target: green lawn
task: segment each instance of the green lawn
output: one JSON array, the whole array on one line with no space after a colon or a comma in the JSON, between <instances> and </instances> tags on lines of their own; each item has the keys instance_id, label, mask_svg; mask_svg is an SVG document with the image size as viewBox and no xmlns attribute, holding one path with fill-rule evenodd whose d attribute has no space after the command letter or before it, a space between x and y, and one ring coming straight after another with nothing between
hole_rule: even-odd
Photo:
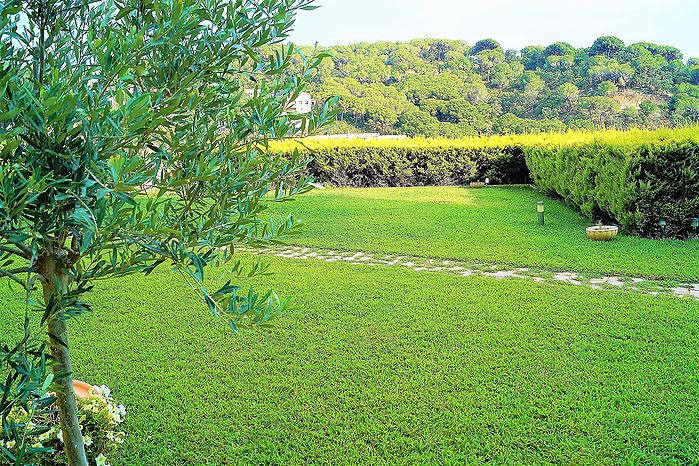
<instances>
[{"instance_id":1,"label":"green lawn","mask_svg":"<svg viewBox=\"0 0 699 466\"><path fill-rule=\"evenodd\" d=\"M584 230L591 223L561 203L550 199L526 187L493 187L477 190L454 187L420 187L408 188L331 189L322 191L316 190L292 203L277 204L271 211L276 215L290 210L307 223L303 233L295 242L312 246L468 260L480 260L561 271L571 271L699 281L699 240L683 241L660 241L622 235L611 243L596 243L587 239ZM536 202L546 198L546 226L537 225Z\"/></svg>"},{"instance_id":2,"label":"green lawn","mask_svg":"<svg viewBox=\"0 0 699 466\"><path fill-rule=\"evenodd\" d=\"M342 464L697 464L699 456L699 301L516 279L502 280L269 256L275 274L250 280L259 289L275 288L283 295L296 295L298 308L277 321L274 329L235 336L222 321L216 321L173 272L163 269L147 277L136 276L100 284L90 298L95 311L71 323L76 377L93 383L109 385L128 410L125 449L113 465ZM299 242L332 247L487 260L609 272L613 266L637 274L696 277L696 243L654 242L627 237L610 244L592 244L579 234L586 222L559 204L548 201L548 227L538 228L531 208L539 196L521 187L472 191L451 187L389 190L327 190L282 207L296 207L310 223ZM11 341L21 325L20 299L6 287L0 287L4 317L0 322L0 341Z\"/></svg>"},{"instance_id":3,"label":"green lawn","mask_svg":"<svg viewBox=\"0 0 699 466\"><path fill-rule=\"evenodd\" d=\"M296 295L300 308L278 321L274 330L235 337L208 313L170 272L119 280L102 287L91 297L96 311L74 323L72 336L77 377L110 386L130 410L126 426L129 437L118 465L209 464L403 464L491 462L603 464L632 463L684 464L699 459L699 398L698 379L699 302L619 292L602 292L569 285L458 277L410 271L272 258L276 275L255 280L262 288L273 285L285 294ZM7 306L10 294L2 290L5 309L18 314L19 304Z\"/></svg>"}]
</instances>

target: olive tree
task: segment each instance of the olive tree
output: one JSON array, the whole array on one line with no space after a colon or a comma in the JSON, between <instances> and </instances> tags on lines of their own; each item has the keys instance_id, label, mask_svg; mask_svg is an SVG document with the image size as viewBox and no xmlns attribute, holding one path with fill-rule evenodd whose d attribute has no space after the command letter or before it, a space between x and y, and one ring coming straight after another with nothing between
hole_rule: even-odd
<instances>
[{"instance_id":1,"label":"olive tree","mask_svg":"<svg viewBox=\"0 0 699 466\"><path fill-rule=\"evenodd\" d=\"M45 450L27 440L43 429L9 420L7 414L18 405L31 412L57 407L69 465L88 464L76 412L68 331L71 320L91 309L86 297L97 281L139 273L147 275L160 265L172 267L193 288L208 309L234 329L264 326L290 304L273 293L240 292L234 278L266 272L265 264L242 265L235 248L270 243L296 230L294 218L263 222L260 215L269 202L278 202L311 189L313 182L305 173L306 160L297 155L283 157L269 152L267 141L313 131L333 119L333 101L327 101L309 116L287 111L323 55L307 57L286 41L298 11L315 9L310 0L10 0L0 5L0 273L25 301L24 336L17 345L0 344L4 378L0 386L3 436L15 442L13 451L0 446L0 455L13 464L31 463ZM212 266L227 267L231 280L218 289L207 289L205 273ZM289 66L300 63L302 71L292 76ZM262 54L263 47L276 44L272 53Z\"/></svg>"}]
</instances>

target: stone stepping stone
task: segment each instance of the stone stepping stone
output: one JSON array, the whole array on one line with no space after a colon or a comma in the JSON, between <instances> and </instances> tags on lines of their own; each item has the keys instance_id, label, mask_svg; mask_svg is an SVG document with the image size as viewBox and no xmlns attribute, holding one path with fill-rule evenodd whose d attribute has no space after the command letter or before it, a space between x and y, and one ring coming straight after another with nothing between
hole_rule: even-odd
<instances>
[{"instance_id":1,"label":"stone stepping stone","mask_svg":"<svg viewBox=\"0 0 699 466\"><path fill-rule=\"evenodd\" d=\"M621 287L619 286L624 286L624 281L623 281L617 277L613 276L615 277L608 277L607 282L607 284L614 286Z\"/></svg>"},{"instance_id":2,"label":"stone stepping stone","mask_svg":"<svg viewBox=\"0 0 699 466\"><path fill-rule=\"evenodd\" d=\"M516 278L528 279L536 283L561 282L603 290L605 285L616 287L625 287L629 290L648 295L656 295L667 294L686 298L699 299L699 283L681 285L673 287L663 285L660 281L641 277L627 277L609 276L584 279L574 272L561 272L553 273L542 270L534 270L524 267L508 269L502 265L494 264L472 263L419 257L376 254L357 251L343 251L327 250L296 246L279 248L267 248L239 247L237 251L273 255L279 257L301 259L314 259L329 262L343 261L356 265L362 265L391 267L396 266L410 268L416 271L443 272L462 276L481 275L497 279ZM632 285L642 282L655 285L654 292L652 287L640 288ZM523 276L520 272L531 272Z\"/></svg>"}]
</instances>

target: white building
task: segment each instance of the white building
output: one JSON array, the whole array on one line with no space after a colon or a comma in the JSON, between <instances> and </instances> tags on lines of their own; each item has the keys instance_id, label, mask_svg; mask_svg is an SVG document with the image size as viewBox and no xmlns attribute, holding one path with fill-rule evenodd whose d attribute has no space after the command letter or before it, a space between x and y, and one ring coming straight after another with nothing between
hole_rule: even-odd
<instances>
[{"instance_id":1,"label":"white building","mask_svg":"<svg viewBox=\"0 0 699 466\"><path fill-rule=\"evenodd\" d=\"M301 92L295 101L291 102L287 110L295 111L300 114L310 113L316 104L316 100L312 98L311 94L307 92ZM253 97L255 90L250 88L244 89L245 94L249 97Z\"/></svg>"},{"instance_id":2,"label":"white building","mask_svg":"<svg viewBox=\"0 0 699 466\"><path fill-rule=\"evenodd\" d=\"M315 106L316 102L312 97L310 93L306 92L301 92L294 102L293 101L289 107L289 110L295 111L300 114L310 113Z\"/></svg>"}]
</instances>

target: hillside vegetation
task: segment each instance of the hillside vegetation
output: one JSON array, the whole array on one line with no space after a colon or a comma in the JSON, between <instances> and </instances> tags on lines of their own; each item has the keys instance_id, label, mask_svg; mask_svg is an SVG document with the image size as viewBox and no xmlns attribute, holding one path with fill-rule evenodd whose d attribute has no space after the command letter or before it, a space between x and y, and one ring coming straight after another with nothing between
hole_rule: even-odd
<instances>
[{"instance_id":1,"label":"hillside vegetation","mask_svg":"<svg viewBox=\"0 0 699 466\"><path fill-rule=\"evenodd\" d=\"M417 39L408 43L382 42L329 47L333 56L322 62L308 90L320 101L334 95L340 95L342 112L335 126L327 129L328 133L361 132L366 131L414 136L446 137L610 128L623 129L634 127L652 128L690 124L699 122L699 57L686 60L677 48L644 42L627 46L617 37L600 37L588 48L576 49L564 41L545 46L529 46L520 51L504 50L494 39L484 39L471 46L456 40Z\"/></svg>"}]
</instances>

